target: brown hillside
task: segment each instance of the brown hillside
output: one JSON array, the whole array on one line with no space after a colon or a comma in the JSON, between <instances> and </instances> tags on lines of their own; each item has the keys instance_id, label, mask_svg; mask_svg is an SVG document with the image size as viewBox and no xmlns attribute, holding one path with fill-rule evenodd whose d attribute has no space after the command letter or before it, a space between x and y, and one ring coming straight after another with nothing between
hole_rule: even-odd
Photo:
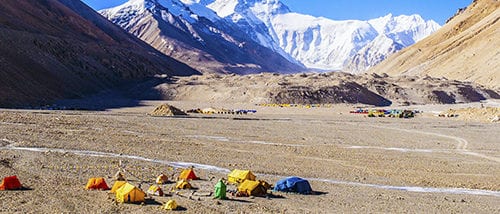
<instances>
[{"instance_id":1,"label":"brown hillside","mask_svg":"<svg viewBox=\"0 0 500 214\"><path fill-rule=\"evenodd\" d=\"M57 99L76 97L116 86L126 81L138 79L158 74L181 75L195 74L197 71L162 54L111 23L80 1L72 0L47 0L27 1L5 0L0 5L0 107L23 107L47 103Z\"/></svg>"},{"instance_id":2,"label":"brown hillside","mask_svg":"<svg viewBox=\"0 0 500 214\"><path fill-rule=\"evenodd\" d=\"M496 0L475 0L467 9L453 18L441 29L429 37L406 49L388 58L377 66L370 70L370 72L385 73L396 75L402 74L409 75L424 74L436 77L445 77L451 79L475 82L496 89L500 89L500 44L500 1Z\"/></svg>"}]
</instances>

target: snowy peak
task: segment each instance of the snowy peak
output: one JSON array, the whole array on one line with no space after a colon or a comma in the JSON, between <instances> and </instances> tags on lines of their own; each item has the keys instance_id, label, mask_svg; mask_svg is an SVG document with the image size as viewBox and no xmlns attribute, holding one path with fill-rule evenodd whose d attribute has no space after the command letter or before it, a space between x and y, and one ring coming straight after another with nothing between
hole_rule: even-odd
<instances>
[{"instance_id":1,"label":"snowy peak","mask_svg":"<svg viewBox=\"0 0 500 214\"><path fill-rule=\"evenodd\" d=\"M418 15L407 15L395 16L391 14L376 19L365 21L358 20L336 21L321 17L315 17L291 12L288 7L278 0L210 0L205 2L208 8L212 9L220 16L236 24L247 32L249 37L265 46L274 50L286 57L290 56L310 68L326 70L345 70L345 68L356 68L355 72L363 71L384 59L389 55L424 38L441 27L433 21L426 21ZM365 58L363 66L352 66L352 62L358 62L360 58Z\"/></svg>"},{"instance_id":2,"label":"snowy peak","mask_svg":"<svg viewBox=\"0 0 500 214\"><path fill-rule=\"evenodd\" d=\"M425 21L420 15L416 14L408 16L406 15L394 16L391 14L386 15L386 16L374 19L368 21L376 30L379 34L383 34L388 36L397 42L402 44L405 46L409 46L417 42L439 29L440 25L433 20Z\"/></svg>"},{"instance_id":3,"label":"snowy peak","mask_svg":"<svg viewBox=\"0 0 500 214\"><path fill-rule=\"evenodd\" d=\"M220 17L212 10L202 5L212 2L199 0L132 0L117 7L100 11L102 15L123 28L164 53L177 59L203 72L232 73L241 73L270 72L285 73L301 71L305 68L291 58L287 59L273 49L269 49L248 37L247 33L232 22ZM260 26L265 28L264 23Z\"/></svg>"},{"instance_id":4,"label":"snowy peak","mask_svg":"<svg viewBox=\"0 0 500 214\"><path fill-rule=\"evenodd\" d=\"M378 63L392 54L423 39L440 28L439 24L431 20L426 21L419 15L405 15L395 16L391 14L378 18L366 21L356 20L337 21L322 17L317 17L291 12L289 8L279 0L131 0L120 7L103 11L102 14L126 29L131 17L136 17L144 11L148 10L172 24L176 22L184 31L189 32L200 42L210 41L200 36L200 29L193 25L207 25L206 22L199 23L202 16L213 23L201 31L210 32L222 35L223 40L230 41L236 44L243 44L242 40L237 42L229 33L220 33L228 30L242 32L242 36L271 50L293 63L306 65L308 68L324 70L341 70L355 72L362 72Z\"/></svg>"},{"instance_id":5,"label":"snowy peak","mask_svg":"<svg viewBox=\"0 0 500 214\"><path fill-rule=\"evenodd\" d=\"M291 12L288 7L278 0L207 0L205 1L201 0L200 3L205 5L209 8L217 12L220 17L226 17L232 15L236 13L245 13L245 11L251 10L255 15L265 17L263 16L268 16L286 13ZM188 1L190 0L183 0ZM196 1L192 0L190 1Z\"/></svg>"}]
</instances>

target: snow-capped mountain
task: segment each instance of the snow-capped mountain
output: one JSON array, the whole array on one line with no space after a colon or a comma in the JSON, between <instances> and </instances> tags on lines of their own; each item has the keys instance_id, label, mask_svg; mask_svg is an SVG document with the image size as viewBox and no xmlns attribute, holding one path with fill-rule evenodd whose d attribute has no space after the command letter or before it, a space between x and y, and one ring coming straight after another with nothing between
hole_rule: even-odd
<instances>
[{"instance_id":1,"label":"snow-capped mountain","mask_svg":"<svg viewBox=\"0 0 500 214\"><path fill-rule=\"evenodd\" d=\"M241 74L263 72L271 72L286 73L302 71L306 68L290 57L288 59L274 50L262 45L248 37L247 33L233 23L222 18L213 11L205 6L206 1L186 0L131 0L114 8L98 11L104 16L116 24L140 38L162 52L203 72L237 73Z\"/></svg>"},{"instance_id":2,"label":"snow-capped mountain","mask_svg":"<svg viewBox=\"0 0 500 214\"><path fill-rule=\"evenodd\" d=\"M427 21L416 15L386 16L366 21L356 20L337 21L321 17L315 17L293 12L279 0L132 0L120 6L101 11L101 14L165 53L198 69L231 72L244 69L235 73L243 73L264 71L297 71L297 63L312 69L329 70L341 70L355 73L362 72L377 64L392 54L424 38L441 27L432 20ZM207 64L210 60L220 63L208 63L213 66L207 69ZM270 59L278 60L272 64Z\"/></svg>"},{"instance_id":3,"label":"snow-capped mountain","mask_svg":"<svg viewBox=\"0 0 500 214\"><path fill-rule=\"evenodd\" d=\"M384 17L366 21L351 20L343 21L336 21L321 17L315 17L291 12L288 7L278 0L190 0L206 6L216 12L219 16L235 23L246 31L252 39L267 47L271 48L286 57L286 53L310 68L326 70L344 70L356 72L363 71L384 59L389 55L415 43L440 28L439 24L431 20L426 22L419 15L403 16L394 16L390 14ZM280 47L285 53L280 52Z\"/></svg>"}]
</instances>

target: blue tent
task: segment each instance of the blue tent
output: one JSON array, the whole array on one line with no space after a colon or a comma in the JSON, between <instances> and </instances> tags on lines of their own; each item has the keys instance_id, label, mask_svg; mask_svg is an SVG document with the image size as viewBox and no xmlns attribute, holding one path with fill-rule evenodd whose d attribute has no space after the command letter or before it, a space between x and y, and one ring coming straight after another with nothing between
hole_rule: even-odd
<instances>
[{"instance_id":1,"label":"blue tent","mask_svg":"<svg viewBox=\"0 0 500 214\"><path fill-rule=\"evenodd\" d=\"M308 194L312 192L312 189L308 181L304 179L297 177L289 177L284 179L280 180L275 184L274 191L290 192L294 192L302 194Z\"/></svg>"}]
</instances>

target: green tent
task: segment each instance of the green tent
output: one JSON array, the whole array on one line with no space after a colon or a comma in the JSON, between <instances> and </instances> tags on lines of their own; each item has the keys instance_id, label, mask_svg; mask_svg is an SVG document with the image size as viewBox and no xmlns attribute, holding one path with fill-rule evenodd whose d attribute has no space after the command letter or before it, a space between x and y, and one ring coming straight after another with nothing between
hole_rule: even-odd
<instances>
[{"instance_id":1,"label":"green tent","mask_svg":"<svg viewBox=\"0 0 500 214\"><path fill-rule=\"evenodd\" d=\"M226 199L226 186L222 180L221 178L215 186L215 198L218 199Z\"/></svg>"}]
</instances>

